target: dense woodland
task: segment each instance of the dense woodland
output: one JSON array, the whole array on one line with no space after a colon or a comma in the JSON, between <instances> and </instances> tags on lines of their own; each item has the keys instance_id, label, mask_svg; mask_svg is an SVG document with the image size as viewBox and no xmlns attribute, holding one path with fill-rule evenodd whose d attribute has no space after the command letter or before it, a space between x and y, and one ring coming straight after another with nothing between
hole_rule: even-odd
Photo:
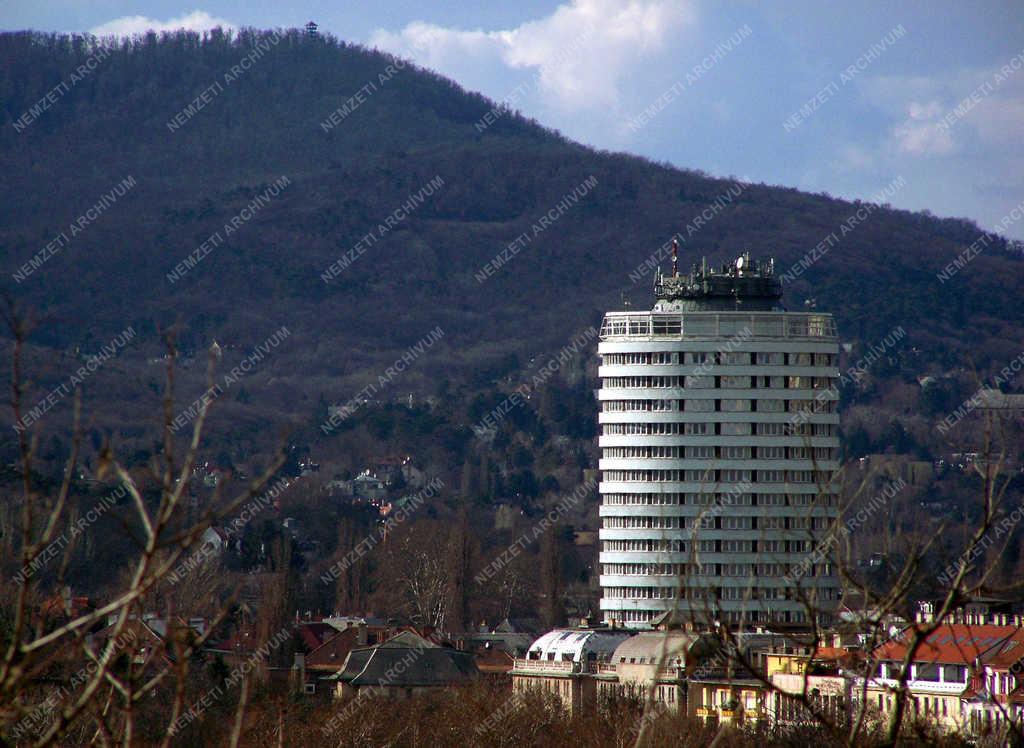
<instances>
[{"instance_id":1,"label":"dense woodland","mask_svg":"<svg viewBox=\"0 0 1024 748\"><path fill-rule=\"evenodd\" d=\"M163 449L158 438L168 339L173 343L177 408L186 408L205 388L207 349L218 342L222 375L283 325L291 334L216 401L202 457L250 476L281 445L289 458L281 474L295 476L307 456L323 467L283 497L281 513L248 525L245 548L228 569L292 568L285 604L316 611L371 610L425 619L395 582L401 535L334 586L319 584L317 575L374 527L375 515L324 499L323 482L359 472L377 455L408 454L426 473L443 477L447 490L404 528L420 551L441 552L449 623L536 614L552 624L593 604L596 548L573 545L573 530L597 528L596 500L588 500L489 588L466 581L596 465L596 344L574 356L502 420L495 434L481 440L471 428L607 309L649 304L651 275L634 284L629 274L737 181L583 147L508 110L486 129L475 126L496 104L412 64L390 76L391 57L325 36L245 31L236 35L176 33L124 41L21 132L13 123L96 53L95 39L28 33L0 34L0 284L13 309L34 323L25 356L29 402L36 402L129 325L138 337L85 382L82 476L91 474L104 443L139 470ZM879 454L930 462L982 448L979 430L968 421L941 437L935 424L1024 349L1024 262L1019 247L993 236L982 254L944 285L935 275L983 233L973 222L882 207L784 289L791 308L809 298L836 316L848 366L900 325L908 335L842 395L845 451L849 460ZM744 183L740 194L681 247L683 268L705 256L721 262L748 250L788 269L858 209L854 203L777 186ZM874 518L857 553L899 553L901 537L934 533L933 520L969 524L978 481L948 459L935 478L899 495L890 514ZM134 541L113 512L82 543L65 575L77 590L102 597L104 574ZM445 336L328 435L321 428L332 405L347 402L438 325ZM54 480L70 448L71 398L66 398L36 423L41 480ZM21 283L12 274L129 175L137 184ZM590 176L597 186L483 283L477 271ZM175 284L166 275L283 175L291 183ZM445 184L329 282L320 275L437 175ZM279 524L284 514L300 519L317 552L273 551L289 543ZM374 93L331 129L320 124L371 81ZM176 130L166 124L216 82L223 89ZM225 85L224 74L255 48L262 52L245 73ZM1007 458L1021 464L1020 424L1010 423ZM5 549L12 550L13 512L6 507L0 521ZM86 508L103 490L82 482L77 500ZM495 530L497 506L511 506L516 522ZM13 430L0 441L6 463L17 459ZM1017 542L1007 554L1007 575L1021 569Z\"/></svg>"}]
</instances>

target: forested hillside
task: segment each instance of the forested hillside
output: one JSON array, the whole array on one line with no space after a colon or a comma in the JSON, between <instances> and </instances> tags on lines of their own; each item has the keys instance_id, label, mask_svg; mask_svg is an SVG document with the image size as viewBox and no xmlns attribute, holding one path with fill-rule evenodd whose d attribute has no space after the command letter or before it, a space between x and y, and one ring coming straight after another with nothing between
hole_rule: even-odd
<instances>
[{"instance_id":1,"label":"forested hillside","mask_svg":"<svg viewBox=\"0 0 1024 748\"><path fill-rule=\"evenodd\" d=\"M105 339L131 323L142 332L180 320L185 347L206 345L213 338L254 345L283 323L306 343L298 363L306 375L332 377L365 363L368 352L403 348L440 323L454 355L470 363L492 351L524 350L563 339L628 293L635 305L649 301L647 281L633 289L628 273L733 183L582 147L515 115L479 127L493 103L431 73L412 68L360 47L292 32L279 39L266 33L152 36L119 46L20 132L13 123L90 57L83 41L28 33L0 36L2 111L3 205L0 239L7 292L61 322L45 331L45 340L60 348ZM1022 339L1018 306L1024 264L998 241L949 283L940 286L934 275L982 233L969 222L882 209L874 213L786 290L792 305L812 292L820 307L836 312L844 337L876 338L901 323L924 349L942 339L954 361L962 343ZM854 207L847 202L775 187L745 185L742 193L683 246L683 267L703 254L721 259L742 249L774 256L785 269L846 220ZM22 284L10 275L123 179L130 175L138 184ZM437 174L445 185L328 285L320 274ZM283 174L292 183L175 285L167 273ZM591 175L597 186L485 283L476 282L475 272ZM167 124L206 90L212 98L175 130ZM329 128L320 124L362 89L350 112ZM253 48L259 56L229 82L226 76Z\"/></svg>"}]
</instances>

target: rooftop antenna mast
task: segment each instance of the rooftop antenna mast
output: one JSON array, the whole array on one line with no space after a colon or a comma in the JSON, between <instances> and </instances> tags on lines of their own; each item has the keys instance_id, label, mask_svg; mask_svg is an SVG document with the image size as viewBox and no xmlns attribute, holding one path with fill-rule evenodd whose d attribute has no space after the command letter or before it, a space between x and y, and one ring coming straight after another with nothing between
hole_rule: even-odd
<instances>
[{"instance_id":1,"label":"rooftop antenna mast","mask_svg":"<svg viewBox=\"0 0 1024 748\"><path fill-rule=\"evenodd\" d=\"M678 246L678 239L673 238L672 243L672 274L673 278L678 276L677 260Z\"/></svg>"}]
</instances>

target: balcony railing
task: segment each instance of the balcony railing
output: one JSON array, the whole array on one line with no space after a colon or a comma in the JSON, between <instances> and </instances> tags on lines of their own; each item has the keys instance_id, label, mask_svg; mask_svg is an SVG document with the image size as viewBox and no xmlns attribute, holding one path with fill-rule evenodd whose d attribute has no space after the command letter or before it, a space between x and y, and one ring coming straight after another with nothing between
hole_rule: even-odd
<instances>
[{"instance_id":1,"label":"balcony railing","mask_svg":"<svg viewBox=\"0 0 1024 748\"><path fill-rule=\"evenodd\" d=\"M967 685L967 681L939 681L908 679L906 683L906 688L917 692L935 694L939 693L948 694L961 694ZM884 688L888 689L901 687L899 679L872 677L868 685L875 688ZM863 688L863 678L855 678L856 688Z\"/></svg>"},{"instance_id":2,"label":"balcony railing","mask_svg":"<svg viewBox=\"0 0 1024 748\"><path fill-rule=\"evenodd\" d=\"M594 663L580 663L567 660L544 660L516 658L514 662L513 673L527 671L557 674L561 673L568 674L573 673L594 672Z\"/></svg>"},{"instance_id":3,"label":"balcony railing","mask_svg":"<svg viewBox=\"0 0 1024 748\"><path fill-rule=\"evenodd\" d=\"M656 680L682 680L685 676L685 666L674 666L658 667L655 674ZM593 671L600 675L617 675L620 664L600 662ZM635 665L635 663L631 663L628 665ZM652 667L648 665L645 667Z\"/></svg>"},{"instance_id":4,"label":"balcony railing","mask_svg":"<svg viewBox=\"0 0 1024 748\"><path fill-rule=\"evenodd\" d=\"M749 709L738 706L733 707L721 706L717 707L711 706L698 706L695 711L697 717L705 718L716 717L725 720L735 720L739 719L749 721L767 719L767 710L762 707L757 707Z\"/></svg>"},{"instance_id":5,"label":"balcony railing","mask_svg":"<svg viewBox=\"0 0 1024 748\"><path fill-rule=\"evenodd\" d=\"M738 338L821 338L832 339L836 337L835 322L831 315L811 313L679 312L681 313L653 312L612 312L605 315L600 332L600 339L605 340L610 338L651 339L665 337L680 338L714 338L734 336Z\"/></svg>"}]
</instances>

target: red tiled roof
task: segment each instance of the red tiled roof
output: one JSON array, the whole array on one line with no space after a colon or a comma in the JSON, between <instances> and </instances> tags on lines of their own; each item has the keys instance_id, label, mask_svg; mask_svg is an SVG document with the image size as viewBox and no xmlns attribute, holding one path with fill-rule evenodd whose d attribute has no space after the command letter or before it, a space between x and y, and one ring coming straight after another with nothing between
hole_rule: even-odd
<instances>
[{"instance_id":1,"label":"red tiled roof","mask_svg":"<svg viewBox=\"0 0 1024 748\"><path fill-rule=\"evenodd\" d=\"M71 597L67 602L60 594L56 594L40 603L39 610L41 615L47 618L58 617L69 615L66 605L70 602L70 616L75 617L81 615L89 608L94 607L91 603L88 597L82 596Z\"/></svg>"},{"instance_id":2,"label":"red tiled roof","mask_svg":"<svg viewBox=\"0 0 1024 748\"><path fill-rule=\"evenodd\" d=\"M358 644L358 627L349 627L326 641L307 655L305 661L307 669L336 671L340 669L349 653Z\"/></svg>"},{"instance_id":3,"label":"red tiled roof","mask_svg":"<svg viewBox=\"0 0 1024 748\"><path fill-rule=\"evenodd\" d=\"M995 669L1008 669L1024 658L1024 629L1016 629L1012 635L1000 645L986 652L982 660L984 664Z\"/></svg>"},{"instance_id":4,"label":"red tiled roof","mask_svg":"<svg viewBox=\"0 0 1024 748\"><path fill-rule=\"evenodd\" d=\"M480 648L473 653L477 668L484 673L497 673L495 674L507 673L511 671L515 662L515 658L507 652L494 648Z\"/></svg>"},{"instance_id":5,"label":"red tiled roof","mask_svg":"<svg viewBox=\"0 0 1024 748\"><path fill-rule=\"evenodd\" d=\"M337 629L327 624L319 622L304 622L298 627L298 632L303 643L307 651L312 651L319 647L326 641L331 638L337 633Z\"/></svg>"},{"instance_id":6,"label":"red tiled roof","mask_svg":"<svg viewBox=\"0 0 1024 748\"><path fill-rule=\"evenodd\" d=\"M921 662L969 665L980 656L1018 631L1015 626L952 624L943 624L931 633L915 652L914 661ZM898 638L879 645L872 653L875 660L903 660L912 639L912 629L908 628Z\"/></svg>"}]
</instances>

